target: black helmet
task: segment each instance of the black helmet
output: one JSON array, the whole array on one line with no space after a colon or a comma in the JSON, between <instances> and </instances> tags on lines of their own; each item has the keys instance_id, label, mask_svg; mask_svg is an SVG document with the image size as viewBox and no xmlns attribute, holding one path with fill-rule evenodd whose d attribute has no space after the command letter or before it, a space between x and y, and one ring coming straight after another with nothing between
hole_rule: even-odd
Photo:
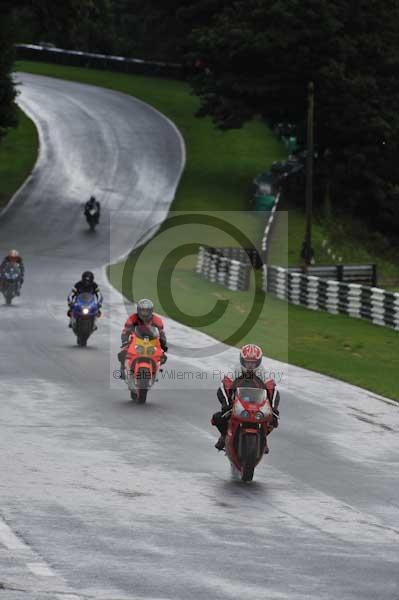
<instances>
[{"instance_id":1,"label":"black helmet","mask_svg":"<svg viewBox=\"0 0 399 600\"><path fill-rule=\"evenodd\" d=\"M94 203L96 200L97 199L93 196L91 196L89 200L90 203Z\"/></svg>"},{"instance_id":2,"label":"black helmet","mask_svg":"<svg viewBox=\"0 0 399 600\"><path fill-rule=\"evenodd\" d=\"M81 276L82 281L85 285L89 285L93 284L94 280L94 274L90 271L86 271L82 273L82 278Z\"/></svg>"},{"instance_id":3,"label":"black helmet","mask_svg":"<svg viewBox=\"0 0 399 600\"><path fill-rule=\"evenodd\" d=\"M138 301L137 306L137 313L139 318L145 323L149 322L151 319L153 315L153 310L154 306L152 301L148 299L142 299Z\"/></svg>"}]
</instances>

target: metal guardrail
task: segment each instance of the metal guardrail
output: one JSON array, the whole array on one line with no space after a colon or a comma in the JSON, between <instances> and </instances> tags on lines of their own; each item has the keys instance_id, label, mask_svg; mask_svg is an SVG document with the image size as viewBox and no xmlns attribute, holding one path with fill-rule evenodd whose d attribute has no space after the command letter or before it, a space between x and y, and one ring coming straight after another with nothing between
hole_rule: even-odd
<instances>
[{"instance_id":1,"label":"metal guardrail","mask_svg":"<svg viewBox=\"0 0 399 600\"><path fill-rule=\"evenodd\" d=\"M73 66L96 68L135 74L139 74L166 77L180 79L184 79L183 66L177 63L170 63L154 61L146 61L139 59L85 52L73 50L69 50L53 47L28 44L16 44L16 49L17 59L22 60L33 60Z\"/></svg>"},{"instance_id":2,"label":"metal guardrail","mask_svg":"<svg viewBox=\"0 0 399 600\"><path fill-rule=\"evenodd\" d=\"M291 273L301 273L307 275L318 277L322 279L334 280L349 283L356 283L362 285L373 287L377 287L377 268L376 264L357 265L355 264L341 264L337 265L314 265L310 266L306 269L305 267L288 267L288 271Z\"/></svg>"},{"instance_id":3,"label":"metal guardrail","mask_svg":"<svg viewBox=\"0 0 399 600\"><path fill-rule=\"evenodd\" d=\"M299 304L315 310L322 310L334 314L344 314L354 317L368 320L376 324L393 328L399 331L399 293L394 293L378 288L317 277L290 271L281 267L270 267L264 266L263 289L265 293L269 293L294 304Z\"/></svg>"}]
</instances>

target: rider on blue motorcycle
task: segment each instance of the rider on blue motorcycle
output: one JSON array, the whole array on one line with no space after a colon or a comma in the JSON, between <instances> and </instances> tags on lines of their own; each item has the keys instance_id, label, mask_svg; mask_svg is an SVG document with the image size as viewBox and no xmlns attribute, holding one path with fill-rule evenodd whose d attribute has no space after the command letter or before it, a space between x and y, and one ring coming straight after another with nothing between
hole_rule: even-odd
<instances>
[{"instance_id":1,"label":"rider on blue motorcycle","mask_svg":"<svg viewBox=\"0 0 399 600\"><path fill-rule=\"evenodd\" d=\"M86 271L82 273L81 280L76 283L72 289L69 295L67 300L69 308L67 313L68 317L71 317L71 309L77 296L84 293L88 293L92 294L96 296L99 308L101 307L103 301L103 297L100 290L98 284L94 280L94 274L90 271ZM100 309L97 316L101 315ZM71 327L71 320L68 326Z\"/></svg>"},{"instance_id":2,"label":"rider on blue motorcycle","mask_svg":"<svg viewBox=\"0 0 399 600\"><path fill-rule=\"evenodd\" d=\"M13 249L8 251L0 266L0 281L3 274L9 265L19 265L21 276L16 293L18 297L24 280L24 264L22 258L17 250Z\"/></svg>"}]
</instances>

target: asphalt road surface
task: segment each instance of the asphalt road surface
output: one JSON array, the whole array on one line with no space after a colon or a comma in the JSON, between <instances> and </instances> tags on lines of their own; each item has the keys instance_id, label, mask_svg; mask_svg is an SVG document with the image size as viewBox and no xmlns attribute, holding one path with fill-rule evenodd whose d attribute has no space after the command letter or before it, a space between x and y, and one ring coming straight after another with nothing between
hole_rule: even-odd
<instances>
[{"instance_id":1,"label":"asphalt road surface","mask_svg":"<svg viewBox=\"0 0 399 600\"><path fill-rule=\"evenodd\" d=\"M282 385L281 426L270 441L271 451L257 470L252 485L231 481L226 458L212 448L216 436L208 421L214 409L217 372L236 358L233 349L209 358L170 357L167 372L144 407L131 404L124 384L111 378L116 365L113 354L128 307L106 284L103 265L134 246L152 222L166 215L184 164L184 147L176 128L154 110L127 96L93 87L28 75L18 75L22 83L19 102L36 123L40 133L40 157L32 176L0 219L0 252L18 246L26 261L27 274L22 296L10 307L0 305L0 599L15 600L135 600L332 599L395 600L399 599L399 412L396 404L348 385L273 361L268 361ZM104 317L86 349L78 348L66 325L65 296L84 268L94 268L105 291ZM88 234L80 204L94 192L104 206L104 217L95 235ZM168 320L167 328L170 341L183 344L189 330ZM190 334L199 346L209 343L207 336Z\"/></svg>"}]
</instances>

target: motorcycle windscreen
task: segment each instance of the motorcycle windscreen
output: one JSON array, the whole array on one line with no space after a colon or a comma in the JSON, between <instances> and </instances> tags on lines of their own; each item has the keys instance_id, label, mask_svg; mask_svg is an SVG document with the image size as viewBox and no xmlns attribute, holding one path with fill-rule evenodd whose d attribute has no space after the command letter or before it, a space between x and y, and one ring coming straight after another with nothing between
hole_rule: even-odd
<instances>
[{"instance_id":1,"label":"motorcycle windscreen","mask_svg":"<svg viewBox=\"0 0 399 600\"><path fill-rule=\"evenodd\" d=\"M267 399L267 394L265 389L239 387L236 392L239 400L249 404L260 405L265 403Z\"/></svg>"},{"instance_id":2,"label":"motorcycle windscreen","mask_svg":"<svg viewBox=\"0 0 399 600\"><path fill-rule=\"evenodd\" d=\"M76 299L76 304L77 302L80 306L84 306L89 307L97 304L95 296L91 293L85 292L86 293L79 294Z\"/></svg>"},{"instance_id":3,"label":"motorcycle windscreen","mask_svg":"<svg viewBox=\"0 0 399 600\"><path fill-rule=\"evenodd\" d=\"M134 331L135 334L137 338L141 339L145 339L152 340L157 339L159 336L159 332L157 328L153 326L149 325L136 325Z\"/></svg>"}]
</instances>

